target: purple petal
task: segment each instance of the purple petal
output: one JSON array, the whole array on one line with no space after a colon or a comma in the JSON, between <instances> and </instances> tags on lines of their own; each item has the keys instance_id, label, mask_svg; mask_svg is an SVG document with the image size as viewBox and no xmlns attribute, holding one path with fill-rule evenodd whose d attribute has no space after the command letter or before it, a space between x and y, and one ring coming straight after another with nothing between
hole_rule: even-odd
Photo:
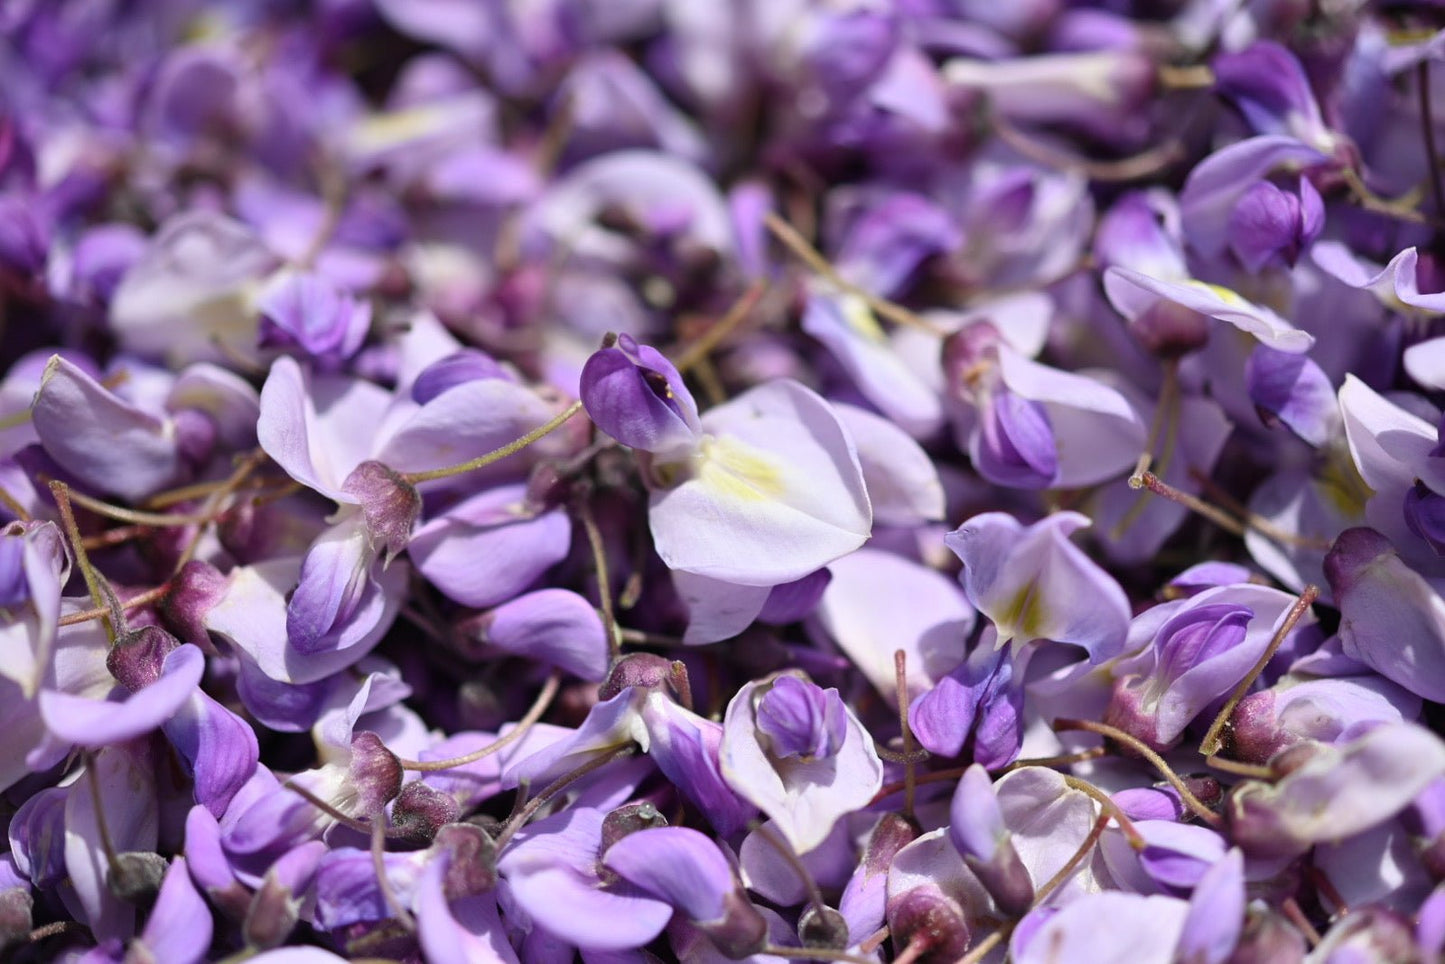
<instances>
[{"instance_id":1,"label":"purple petal","mask_svg":"<svg viewBox=\"0 0 1445 964\"><path fill-rule=\"evenodd\" d=\"M128 403L74 365L57 355L48 364L32 409L32 421L43 447L57 463L87 485L135 502L177 480L182 467L173 431L166 419Z\"/></svg>"},{"instance_id":2,"label":"purple petal","mask_svg":"<svg viewBox=\"0 0 1445 964\"><path fill-rule=\"evenodd\" d=\"M1178 955L1187 964L1224 964L1238 942L1243 926L1246 900L1243 857L1239 849L1231 849L1207 871L1194 890L1179 942Z\"/></svg>"},{"instance_id":3,"label":"purple petal","mask_svg":"<svg viewBox=\"0 0 1445 964\"><path fill-rule=\"evenodd\" d=\"M253 774L257 765L259 752L256 736L250 724L198 689L163 726L166 735L191 770L196 801L204 805L219 819L240 788Z\"/></svg>"},{"instance_id":4,"label":"purple petal","mask_svg":"<svg viewBox=\"0 0 1445 964\"><path fill-rule=\"evenodd\" d=\"M128 740L156 729L178 712L195 693L205 667L205 656L198 647L186 643L166 657L163 671L159 680L118 702L93 700L45 689L39 696L40 710L50 734L79 746L99 747Z\"/></svg>"},{"instance_id":5,"label":"purple petal","mask_svg":"<svg viewBox=\"0 0 1445 964\"><path fill-rule=\"evenodd\" d=\"M695 830L681 827L662 827L629 834L606 850L602 857L605 866L637 886L675 906L695 922L721 921L726 911L726 897L737 887L731 866L712 839Z\"/></svg>"},{"instance_id":6,"label":"purple petal","mask_svg":"<svg viewBox=\"0 0 1445 964\"><path fill-rule=\"evenodd\" d=\"M157 960L182 964L197 964L205 959L209 951L213 928L211 911L192 884L185 857L177 856L168 868L153 909L137 942Z\"/></svg>"},{"instance_id":7,"label":"purple petal","mask_svg":"<svg viewBox=\"0 0 1445 964\"><path fill-rule=\"evenodd\" d=\"M1276 416L1301 438L1315 446L1322 446L1330 438L1339 422L1339 411L1334 389L1325 373L1313 360L1303 355L1278 351L1259 344L1250 356L1245 375L1251 401L1260 408Z\"/></svg>"},{"instance_id":8,"label":"purple petal","mask_svg":"<svg viewBox=\"0 0 1445 964\"><path fill-rule=\"evenodd\" d=\"M484 644L562 669L585 680L601 682L606 676L610 659L610 650L601 618L591 604L575 593L562 589L544 589L521 596L463 625L462 631Z\"/></svg>"},{"instance_id":9,"label":"purple petal","mask_svg":"<svg viewBox=\"0 0 1445 964\"><path fill-rule=\"evenodd\" d=\"M666 459L683 457L696 445L699 429L696 404L675 367L659 352L624 335L615 347L604 348L591 355L582 371L580 393L589 416L603 432L625 445Z\"/></svg>"},{"instance_id":10,"label":"purple petal","mask_svg":"<svg viewBox=\"0 0 1445 964\"><path fill-rule=\"evenodd\" d=\"M670 567L741 585L768 586L796 580L860 546L871 531L871 510L854 446L826 402L799 384L784 380L763 385L707 412L701 423L709 435L702 445L695 477L670 490L653 493L650 515L657 552Z\"/></svg>"}]
</instances>

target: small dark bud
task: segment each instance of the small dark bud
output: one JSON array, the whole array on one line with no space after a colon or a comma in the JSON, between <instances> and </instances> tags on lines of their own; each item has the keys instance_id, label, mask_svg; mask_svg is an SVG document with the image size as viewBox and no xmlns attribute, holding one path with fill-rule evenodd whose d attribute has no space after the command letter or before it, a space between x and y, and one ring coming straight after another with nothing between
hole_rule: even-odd
<instances>
[{"instance_id":1,"label":"small dark bud","mask_svg":"<svg viewBox=\"0 0 1445 964\"><path fill-rule=\"evenodd\" d=\"M106 665L109 672L131 692L136 692L157 681L160 677L165 659L168 654L181 646L180 640L158 626L144 626L118 634L115 644L107 654Z\"/></svg>"},{"instance_id":2,"label":"small dark bud","mask_svg":"<svg viewBox=\"0 0 1445 964\"><path fill-rule=\"evenodd\" d=\"M403 770L398 759L373 732L364 731L353 736L351 747L350 777L356 789L360 812L368 816L379 813L386 803L397 797L402 788Z\"/></svg>"},{"instance_id":3,"label":"small dark bud","mask_svg":"<svg viewBox=\"0 0 1445 964\"><path fill-rule=\"evenodd\" d=\"M1016 917L1022 917L1034 904L1035 892L1031 878L1011 842L1006 842L997 849L993 859L986 862L969 855L964 855L965 864L973 871L1003 913Z\"/></svg>"},{"instance_id":4,"label":"small dark bud","mask_svg":"<svg viewBox=\"0 0 1445 964\"><path fill-rule=\"evenodd\" d=\"M697 925L722 955L732 960L740 960L760 952L768 944L768 928L767 921L758 910L743 894L740 889L735 889L725 897L724 917L718 922Z\"/></svg>"},{"instance_id":5,"label":"small dark bud","mask_svg":"<svg viewBox=\"0 0 1445 964\"><path fill-rule=\"evenodd\" d=\"M482 828L470 823L454 823L441 827L435 834L434 849L448 851L450 860L443 882L443 890L449 901L486 892L494 886L497 879L495 841Z\"/></svg>"},{"instance_id":6,"label":"small dark bud","mask_svg":"<svg viewBox=\"0 0 1445 964\"><path fill-rule=\"evenodd\" d=\"M624 655L614 663L607 678L598 690L598 701L609 700L628 687L652 689L669 684L672 673L671 662L663 657L648 653L639 653Z\"/></svg>"},{"instance_id":7,"label":"small dark bud","mask_svg":"<svg viewBox=\"0 0 1445 964\"><path fill-rule=\"evenodd\" d=\"M925 964L955 961L966 952L970 942L970 932L957 904L933 887L918 887L888 901L887 918L894 945L900 954L910 947L921 943L924 952L915 959Z\"/></svg>"},{"instance_id":8,"label":"small dark bud","mask_svg":"<svg viewBox=\"0 0 1445 964\"><path fill-rule=\"evenodd\" d=\"M33 926L33 899L25 887L13 887L0 892L0 951L12 944L26 941Z\"/></svg>"},{"instance_id":9,"label":"small dark bud","mask_svg":"<svg viewBox=\"0 0 1445 964\"><path fill-rule=\"evenodd\" d=\"M159 608L164 622L181 640L207 647L210 641L209 633L205 626L205 618L210 611L224 596L227 585L227 577L211 564L200 560L191 560L171 579L171 587Z\"/></svg>"},{"instance_id":10,"label":"small dark bud","mask_svg":"<svg viewBox=\"0 0 1445 964\"><path fill-rule=\"evenodd\" d=\"M525 503L532 511L540 513L567 504L570 495L571 483L563 474L556 464L549 462L540 462L533 469L528 478Z\"/></svg>"},{"instance_id":11,"label":"small dark bud","mask_svg":"<svg viewBox=\"0 0 1445 964\"><path fill-rule=\"evenodd\" d=\"M799 937L805 947L843 950L847 948L849 930L847 922L840 912L825 905L820 909L810 905L800 916L797 929Z\"/></svg>"},{"instance_id":12,"label":"small dark bud","mask_svg":"<svg viewBox=\"0 0 1445 964\"><path fill-rule=\"evenodd\" d=\"M918 837L918 827L902 815L890 812L885 814L875 827L867 842L862 857L862 864L868 877L887 874L895 855Z\"/></svg>"},{"instance_id":13,"label":"small dark bud","mask_svg":"<svg viewBox=\"0 0 1445 964\"><path fill-rule=\"evenodd\" d=\"M388 560L403 550L409 541L413 527L421 512L421 499L415 487L396 472L380 462L369 460L358 465L343 483L342 490L360 502L367 527L375 543L382 546Z\"/></svg>"},{"instance_id":14,"label":"small dark bud","mask_svg":"<svg viewBox=\"0 0 1445 964\"><path fill-rule=\"evenodd\" d=\"M450 795L437 790L420 781L415 781L403 787L392 809L392 826L404 835L406 839L421 843L429 843L442 826L455 822L460 817L460 809L455 799Z\"/></svg>"},{"instance_id":15,"label":"small dark bud","mask_svg":"<svg viewBox=\"0 0 1445 964\"><path fill-rule=\"evenodd\" d=\"M613 810L606 815L603 822L601 844L598 852L604 855L611 846L624 837L642 830L668 826L667 820L651 802L639 802L624 805Z\"/></svg>"},{"instance_id":16,"label":"small dark bud","mask_svg":"<svg viewBox=\"0 0 1445 964\"><path fill-rule=\"evenodd\" d=\"M115 865L108 869L106 876L107 887L118 899L133 904L144 904L152 900L158 892L168 866L166 859L155 853L143 852L125 852L117 855Z\"/></svg>"}]
</instances>

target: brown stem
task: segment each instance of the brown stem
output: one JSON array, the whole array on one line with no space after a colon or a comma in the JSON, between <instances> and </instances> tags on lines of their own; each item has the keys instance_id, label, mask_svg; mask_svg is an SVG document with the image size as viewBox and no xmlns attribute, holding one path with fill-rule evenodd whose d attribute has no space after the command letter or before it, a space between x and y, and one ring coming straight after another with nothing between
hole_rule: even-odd
<instances>
[{"instance_id":1,"label":"brown stem","mask_svg":"<svg viewBox=\"0 0 1445 964\"><path fill-rule=\"evenodd\" d=\"M903 815L911 821L914 815L916 786L916 764L912 757L914 746L908 718L908 702L906 672L906 652L898 648L894 654L895 682L898 715L902 737L904 753L908 758L905 763L904 798Z\"/></svg>"},{"instance_id":2,"label":"brown stem","mask_svg":"<svg viewBox=\"0 0 1445 964\"><path fill-rule=\"evenodd\" d=\"M498 834L495 843L496 852L500 854L515 833L548 801L574 782L615 760L632 755L636 747L631 743L626 743L603 753L558 778L512 816Z\"/></svg>"},{"instance_id":3,"label":"brown stem","mask_svg":"<svg viewBox=\"0 0 1445 964\"><path fill-rule=\"evenodd\" d=\"M1133 849L1137 851L1144 849L1147 843L1132 822L1119 806L1107 793L1085 780L1067 774L1062 777L1067 786L1086 794L1100 804L1102 811L1116 822Z\"/></svg>"},{"instance_id":4,"label":"brown stem","mask_svg":"<svg viewBox=\"0 0 1445 964\"><path fill-rule=\"evenodd\" d=\"M686 345L673 363L680 373L685 373L708 355L742 323L746 320L767 289L767 282L759 279L742 293L719 320L707 328L698 338Z\"/></svg>"},{"instance_id":5,"label":"brown stem","mask_svg":"<svg viewBox=\"0 0 1445 964\"><path fill-rule=\"evenodd\" d=\"M400 764L404 770L427 772L441 771L470 764L496 753L522 738L546 711L558 691L560 683L560 673L554 672L548 678L531 706L514 728L505 735L477 750L465 755L444 760L430 761L399 759Z\"/></svg>"},{"instance_id":6,"label":"brown stem","mask_svg":"<svg viewBox=\"0 0 1445 964\"><path fill-rule=\"evenodd\" d=\"M610 575L604 541L591 506L590 492L584 491L574 501L573 510L586 535L592 556L598 587L599 602L608 642L609 651L614 658L620 653L620 641L614 608Z\"/></svg>"},{"instance_id":7,"label":"brown stem","mask_svg":"<svg viewBox=\"0 0 1445 964\"><path fill-rule=\"evenodd\" d=\"M897 324L916 328L942 338L945 333L932 323L909 309L875 295L843 278L831 264L791 225L770 211L765 217L765 224L778 240L818 274L843 291L862 300L876 313Z\"/></svg>"},{"instance_id":8,"label":"brown stem","mask_svg":"<svg viewBox=\"0 0 1445 964\"><path fill-rule=\"evenodd\" d=\"M1200 745L1200 753L1207 757L1215 755L1223 745L1223 732L1234 710L1283 643L1285 638L1292 632L1319 594L1319 588L1313 585L1308 585L1287 613L1264 651L1251 669L1237 685L1224 705L1216 716Z\"/></svg>"},{"instance_id":9,"label":"brown stem","mask_svg":"<svg viewBox=\"0 0 1445 964\"><path fill-rule=\"evenodd\" d=\"M402 474L405 480L414 485L424 482L459 475L485 467L512 455L556 430L582 410L582 401L576 401L564 411L547 422L510 443L476 458L457 465L424 471Z\"/></svg>"},{"instance_id":10,"label":"brown stem","mask_svg":"<svg viewBox=\"0 0 1445 964\"><path fill-rule=\"evenodd\" d=\"M1178 793L1186 806L1209 825L1217 827L1223 823L1221 817L1202 803L1160 755L1133 735L1110 725L1097 721L1060 718L1054 721L1054 729L1093 732L1127 746L1153 765Z\"/></svg>"},{"instance_id":11,"label":"brown stem","mask_svg":"<svg viewBox=\"0 0 1445 964\"><path fill-rule=\"evenodd\" d=\"M1048 896L1072 875L1097 844L1110 819L1108 815L1101 815L1095 822L1090 832L1075 853L1070 857L1069 861L1036 891L1034 903L1035 907L1039 906Z\"/></svg>"},{"instance_id":12,"label":"brown stem","mask_svg":"<svg viewBox=\"0 0 1445 964\"><path fill-rule=\"evenodd\" d=\"M1213 522L1232 534L1241 538L1245 535L1246 527L1236 519L1223 511L1191 494L1178 489L1163 481L1151 472L1146 471L1137 476L1131 476L1128 482L1131 488L1142 488L1182 505Z\"/></svg>"}]
</instances>

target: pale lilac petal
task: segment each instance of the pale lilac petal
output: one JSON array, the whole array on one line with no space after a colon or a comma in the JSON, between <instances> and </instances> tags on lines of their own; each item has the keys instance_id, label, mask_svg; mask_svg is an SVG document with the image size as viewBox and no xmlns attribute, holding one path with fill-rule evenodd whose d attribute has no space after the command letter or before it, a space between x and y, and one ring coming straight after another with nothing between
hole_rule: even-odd
<instances>
[{"instance_id":1,"label":"pale lilac petal","mask_svg":"<svg viewBox=\"0 0 1445 964\"><path fill-rule=\"evenodd\" d=\"M773 587L739 585L676 569L672 574L673 584L680 600L687 607L688 623L682 640L690 646L717 642L737 636L758 618L771 595Z\"/></svg>"},{"instance_id":2,"label":"pale lilac petal","mask_svg":"<svg viewBox=\"0 0 1445 964\"><path fill-rule=\"evenodd\" d=\"M910 526L941 520L945 513L945 497L938 471L927 454L913 438L892 421L856 406L834 402L833 410L854 441L876 524L892 526Z\"/></svg>"},{"instance_id":3,"label":"pale lilac petal","mask_svg":"<svg viewBox=\"0 0 1445 964\"><path fill-rule=\"evenodd\" d=\"M1111 267L1104 274L1105 291L1114 307L1131 319L1158 300L1162 299L1227 323L1257 338L1261 343L1278 350L1298 353L1308 351L1316 341L1312 335L1291 325L1268 308L1253 304L1231 290L1193 279L1173 281L1155 279L1123 267Z\"/></svg>"},{"instance_id":4,"label":"pale lilac petal","mask_svg":"<svg viewBox=\"0 0 1445 964\"><path fill-rule=\"evenodd\" d=\"M527 387L508 380L495 378L467 381L444 392L426 404L392 421L375 441L375 458L398 472L419 472L463 463L501 447L532 431L559 413L561 407ZM515 474L541 455L559 455L566 451L572 437L565 429L537 442L515 458L503 462L492 472L507 471Z\"/></svg>"},{"instance_id":5,"label":"pale lilac petal","mask_svg":"<svg viewBox=\"0 0 1445 964\"><path fill-rule=\"evenodd\" d=\"M591 603L569 590L550 588L519 596L464 626L463 631L502 651L554 666L585 680L600 682L606 677L611 653L602 619Z\"/></svg>"},{"instance_id":6,"label":"pale lilac petal","mask_svg":"<svg viewBox=\"0 0 1445 964\"><path fill-rule=\"evenodd\" d=\"M438 855L427 863L416 885L413 908L417 920L419 940L428 962L434 964L517 964L518 958L507 938L492 894L488 893L462 897L450 902L442 888L450 856Z\"/></svg>"},{"instance_id":7,"label":"pale lilac petal","mask_svg":"<svg viewBox=\"0 0 1445 964\"><path fill-rule=\"evenodd\" d=\"M111 301L110 327L129 351L179 362L225 359L227 353L217 348L217 341L246 358L254 350L256 319L250 303L262 275L274 264L275 258L247 226L213 211L197 209L174 216L161 226L144 255L125 273Z\"/></svg>"},{"instance_id":8,"label":"pale lilac petal","mask_svg":"<svg viewBox=\"0 0 1445 964\"><path fill-rule=\"evenodd\" d=\"M1146 429L1123 394L1087 376L1066 372L1036 363L1002 344L999 351L1000 374L1005 385L1018 396L1043 405L1050 421L1057 450L1057 467L1051 485L1067 488L1089 486L1126 471L1143 451Z\"/></svg>"},{"instance_id":9,"label":"pale lilac petal","mask_svg":"<svg viewBox=\"0 0 1445 964\"><path fill-rule=\"evenodd\" d=\"M942 401L937 392L921 379L894 348L870 309L856 296L815 291L810 295L802 320L802 330L822 343L838 360L866 398L906 433L916 438L924 438L936 432L943 422Z\"/></svg>"},{"instance_id":10,"label":"pale lilac petal","mask_svg":"<svg viewBox=\"0 0 1445 964\"><path fill-rule=\"evenodd\" d=\"M185 857L178 856L172 862L163 880L155 905L137 942L157 960L182 964L198 964L206 958L209 951L213 928L211 911L192 884Z\"/></svg>"},{"instance_id":11,"label":"pale lilac petal","mask_svg":"<svg viewBox=\"0 0 1445 964\"><path fill-rule=\"evenodd\" d=\"M1445 389L1445 338L1432 338L1406 348L1403 354L1403 366L1412 379L1425 388L1437 390Z\"/></svg>"},{"instance_id":12,"label":"pale lilac petal","mask_svg":"<svg viewBox=\"0 0 1445 964\"><path fill-rule=\"evenodd\" d=\"M1426 581L1400 558L1389 541L1371 529L1351 529L1342 534L1326 559L1325 567L1341 617L1339 632L1343 651L1404 688L1433 701L1445 700L1445 601Z\"/></svg>"},{"instance_id":13,"label":"pale lilac petal","mask_svg":"<svg viewBox=\"0 0 1445 964\"><path fill-rule=\"evenodd\" d=\"M882 766L870 735L849 710L844 742L836 755L824 759L773 761L760 742L753 705L753 694L761 684L755 682L744 685L730 702L724 720L724 733L719 755L722 775L732 789L772 818L778 829L798 853L806 853L822 843L839 817L865 806L882 785Z\"/></svg>"},{"instance_id":14,"label":"pale lilac petal","mask_svg":"<svg viewBox=\"0 0 1445 964\"><path fill-rule=\"evenodd\" d=\"M465 605L480 608L494 606L519 594L565 557L570 549L572 525L564 510L539 512L527 506L525 485L488 488L429 521L415 531L407 547L408 556L427 579L450 598Z\"/></svg>"},{"instance_id":15,"label":"pale lilac petal","mask_svg":"<svg viewBox=\"0 0 1445 964\"><path fill-rule=\"evenodd\" d=\"M670 567L741 585L770 586L796 580L860 546L871 532L871 509L854 445L825 401L796 382L780 381L761 386L705 413L701 421L708 435L701 444L694 477L675 488L653 494L650 515L657 552Z\"/></svg>"},{"instance_id":16,"label":"pale lilac petal","mask_svg":"<svg viewBox=\"0 0 1445 964\"><path fill-rule=\"evenodd\" d=\"M118 702L94 700L50 690L42 690L39 699L40 710L49 731L57 737L83 747L99 747L128 740L156 729L173 716L190 698L199 684L205 665L205 656L195 645L185 644L167 655L160 679Z\"/></svg>"},{"instance_id":17,"label":"pale lilac petal","mask_svg":"<svg viewBox=\"0 0 1445 964\"><path fill-rule=\"evenodd\" d=\"M712 839L698 831L682 827L662 827L643 830L626 836L606 850L602 859L605 866L649 893L663 899L686 914L694 923L720 920L726 912L725 898L736 886L731 865Z\"/></svg>"},{"instance_id":18,"label":"pale lilac petal","mask_svg":"<svg viewBox=\"0 0 1445 964\"><path fill-rule=\"evenodd\" d=\"M87 485L135 502L177 480L183 466L172 425L167 419L126 402L75 365L56 355L48 363L32 409L32 421L43 448L57 463Z\"/></svg>"},{"instance_id":19,"label":"pale lilac petal","mask_svg":"<svg viewBox=\"0 0 1445 964\"><path fill-rule=\"evenodd\" d=\"M1376 270L1373 265L1355 257L1351 251L1340 242L1321 242L1312 250L1316 263L1328 273L1349 286L1372 291L1387 306L1405 309L1415 309L1432 314L1445 313L1445 292L1423 293L1419 292L1418 269L1418 250L1412 246L1398 253L1383 269Z\"/></svg>"},{"instance_id":20,"label":"pale lilac petal","mask_svg":"<svg viewBox=\"0 0 1445 964\"><path fill-rule=\"evenodd\" d=\"M351 502L342 491L342 484L355 466L365 459L369 434L380 422L387 394L370 383L348 379L309 379L295 360L285 355L274 362L260 396L260 415L256 430L261 447L293 478L336 502ZM323 408L337 416L324 419L318 410Z\"/></svg>"},{"instance_id":21,"label":"pale lilac petal","mask_svg":"<svg viewBox=\"0 0 1445 964\"><path fill-rule=\"evenodd\" d=\"M1036 930L1027 933L1027 944L1022 944L1016 937L1012 945L1012 958L1020 964L1051 964L1058 959L1058 948L1065 947L1072 949L1069 959L1083 964L1110 964L1127 960L1130 964L1173 964L1175 948L1189 907L1184 901L1158 896L1147 896L1110 891L1082 897L1061 909Z\"/></svg>"},{"instance_id":22,"label":"pale lilac petal","mask_svg":"<svg viewBox=\"0 0 1445 964\"><path fill-rule=\"evenodd\" d=\"M94 755L81 781L97 780L107 829L113 846L120 852L153 852L157 842L159 818L152 769L156 761L133 745L103 748ZM80 786L67 797L65 811L65 864L85 919L97 939L128 938L135 932L135 907L114 896L106 884L109 863L101 844L94 794L88 786Z\"/></svg>"},{"instance_id":23,"label":"pale lilac petal","mask_svg":"<svg viewBox=\"0 0 1445 964\"><path fill-rule=\"evenodd\" d=\"M1026 528L1006 513L986 513L972 518L945 540L964 563L963 584L971 602L997 625L1000 644L1015 639L1021 645L1038 637L1083 646L1095 662L1115 654L1123 644L1129 619L1129 604L1117 582L1068 540L1069 534L1090 523L1086 516L1072 512L1060 512Z\"/></svg>"},{"instance_id":24,"label":"pale lilac petal","mask_svg":"<svg viewBox=\"0 0 1445 964\"><path fill-rule=\"evenodd\" d=\"M1333 386L1320 366L1307 356L1278 351L1260 344L1252 353L1246 368L1246 380L1251 401L1259 408L1274 415L1304 440L1320 447L1330 438L1339 422L1339 411Z\"/></svg>"},{"instance_id":25,"label":"pale lilac petal","mask_svg":"<svg viewBox=\"0 0 1445 964\"><path fill-rule=\"evenodd\" d=\"M1355 741L1339 746L1318 745L1314 755L1273 785L1251 780L1230 797L1228 815L1232 839L1250 854L1286 856L1304 852L1311 844L1343 839L1374 827L1398 813L1434 780L1445 773L1445 743L1427 729L1411 723L1379 725Z\"/></svg>"},{"instance_id":26,"label":"pale lilac petal","mask_svg":"<svg viewBox=\"0 0 1445 964\"><path fill-rule=\"evenodd\" d=\"M1179 206L1191 245L1206 255L1217 255L1225 251L1229 219L1240 198L1250 186L1277 168L1297 169L1323 163L1328 157L1294 137L1279 135L1264 135L1237 142L1215 151L1194 167L1180 193Z\"/></svg>"},{"instance_id":27,"label":"pale lilac petal","mask_svg":"<svg viewBox=\"0 0 1445 964\"><path fill-rule=\"evenodd\" d=\"M329 634L348 623L361 607L372 580L371 569L379 557L363 515L352 509L342 521L326 530L316 541L304 557L298 583L287 605L287 635L291 645L303 655L317 652Z\"/></svg>"},{"instance_id":28,"label":"pale lilac petal","mask_svg":"<svg viewBox=\"0 0 1445 964\"><path fill-rule=\"evenodd\" d=\"M170 413L189 409L202 412L213 422L217 438L227 446L237 449L256 445L257 424L260 413L258 392L247 381L235 373L210 363L191 364L177 375L166 400L165 407Z\"/></svg>"},{"instance_id":29,"label":"pale lilac petal","mask_svg":"<svg viewBox=\"0 0 1445 964\"><path fill-rule=\"evenodd\" d=\"M814 616L817 626L842 650L882 696L891 700L895 693L895 651L901 649L905 652L908 694L917 696L947 674L964 657L964 647L977 615L956 582L934 569L891 553L865 547L829 565L833 576Z\"/></svg>"},{"instance_id":30,"label":"pale lilac petal","mask_svg":"<svg viewBox=\"0 0 1445 964\"><path fill-rule=\"evenodd\" d=\"M1231 849L1204 876L1195 888L1180 937L1178 953L1186 964L1225 964L1238 941L1243 925L1246 901L1243 857L1239 849Z\"/></svg>"}]
</instances>

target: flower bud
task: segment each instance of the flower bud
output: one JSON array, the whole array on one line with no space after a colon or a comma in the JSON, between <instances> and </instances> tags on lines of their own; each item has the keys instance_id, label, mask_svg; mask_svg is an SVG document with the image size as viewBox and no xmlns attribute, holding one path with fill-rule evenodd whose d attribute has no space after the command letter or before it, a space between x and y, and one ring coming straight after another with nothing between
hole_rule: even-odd
<instances>
[{"instance_id":1,"label":"flower bud","mask_svg":"<svg viewBox=\"0 0 1445 964\"><path fill-rule=\"evenodd\" d=\"M106 886L117 898L128 903L137 904L148 903L158 891L168 868L168 862L158 854L149 852L125 852L116 855L115 863L106 870Z\"/></svg>"},{"instance_id":2,"label":"flower bud","mask_svg":"<svg viewBox=\"0 0 1445 964\"><path fill-rule=\"evenodd\" d=\"M410 540L412 529L421 511L421 498L415 487L398 473L380 462L369 460L361 463L352 471L343 484L342 491L357 499L361 505L367 528L374 543L382 546L388 559L402 551Z\"/></svg>"},{"instance_id":3,"label":"flower bud","mask_svg":"<svg viewBox=\"0 0 1445 964\"><path fill-rule=\"evenodd\" d=\"M398 796L402 787L403 771L399 760L381 741L377 734L364 730L354 736L351 744L350 779L355 787L359 813L368 816L380 813L385 804Z\"/></svg>"},{"instance_id":4,"label":"flower bud","mask_svg":"<svg viewBox=\"0 0 1445 964\"><path fill-rule=\"evenodd\" d=\"M210 638L205 626L205 619L210 610L224 598L228 580L216 567L202 560L191 560L172 578L169 589L159 607L162 618L180 640L208 648Z\"/></svg>"},{"instance_id":5,"label":"flower bud","mask_svg":"<svg viewBox=\"0 0 1445 964\"><path fill-rule=\"evenodd\" d=\"M700 431L696 404L676 368L659 352L624 334L593 354L584 366L581 376L580 395L588 414L600 430L624 445L665 458L675 458L687 454L698 442Z\"/></svg>"},{"instance_id":6,"label":"flower bud","mask_svg":"<svg viewBox=\"0 0 1445 964\"><path fill-rule=\"evenodd\" d=\"M106 667L115 678L134 693L159 680L167 655L182 645L174 636L157 626L143 626L120 634L106 656Z\"/></svg>"},{"instance_id":7,"label":"flower bud","mask_svg":"<svg viewBox=\"0 0 1445 964\"><path fill-rule=\"evenodd\" d=\"M629 686L644 689L653 689L669 684L673 670L671 661L654 654L637 652L628 654L618 659L611 668L607 677L598 689L598 700L604 702L613 698Z\"/></svg>"},{"instance_id":8,"label":"flower bud","mask_svg":"<svg viewBox=\"0 0 1445 964\"><path fill-rule=\"evenodd\" d=\"M624 805L609 812L603 820L601 841L599 852L605 854L611 846L626 836L642 830L668 826L668 821L651 802L639 802Z\"/></svg>"},{"instance_id":9,"label":"flower bud","mask_svg":"<svg viewBox=\"0 0 1445 964\"><path fill-rule=\"evenodd\" d=\"M494 887L497 878L495 841L482 828L470 823L454 823L441 827L435 835L433 848L449 851L450 857L442 889L450 901L482 893Z\"/></svg>"},{"instance_id":10,"label":"flower bud","mask_svg":"<svg viewBox=\"0 0 1445 964\"><path fill-rule=\"evenodd\" d=\"M403 787L392 808L392 826L408 839L423 843L430 842L441 827L456 821L460 815L459 805L453 796L434 789L421 781L415 781Z\"/></svg>"},{"instance_id":11,"label":"flower bud","mask_svg":"<svg viewBox=\"0 0 1445 964\"><path fill-rule=\"evenodd\" d=\"M971 940L970 931L957 903L933 887L917 887L901 895L890 897L887 907L887 921L895 946L902 950L922 943L924 950L916 959L923 964L940 964L955 961L967 951Z\"/></svg>"},{"instance_id":12,"label":"flower bud","mask_svg":"<svg viewBox=\"0 0 1445 964\"><path fill-rule=\"evenodd\" d=\"M766 739L774 756L781 759L795 757L803 761L828 758L836 754L843 742L847 731L846 711L837 689L823 690L815 684L794 676L780 676L759 701L756 712L757 727Z\"/></svg>"},{"instance_id":13,"label":"flower bud","mask_svg":"<svg viewBox=\"0 0 1445 964\"><path fill-rule=\"evenodd\" d=\"M849 946L849 929L847 921L839 911L827 906L817 907L810 905L800 914L797 930L800 939L805 947L812 947L842 950Z\"/></svg>"}]
</instances>

